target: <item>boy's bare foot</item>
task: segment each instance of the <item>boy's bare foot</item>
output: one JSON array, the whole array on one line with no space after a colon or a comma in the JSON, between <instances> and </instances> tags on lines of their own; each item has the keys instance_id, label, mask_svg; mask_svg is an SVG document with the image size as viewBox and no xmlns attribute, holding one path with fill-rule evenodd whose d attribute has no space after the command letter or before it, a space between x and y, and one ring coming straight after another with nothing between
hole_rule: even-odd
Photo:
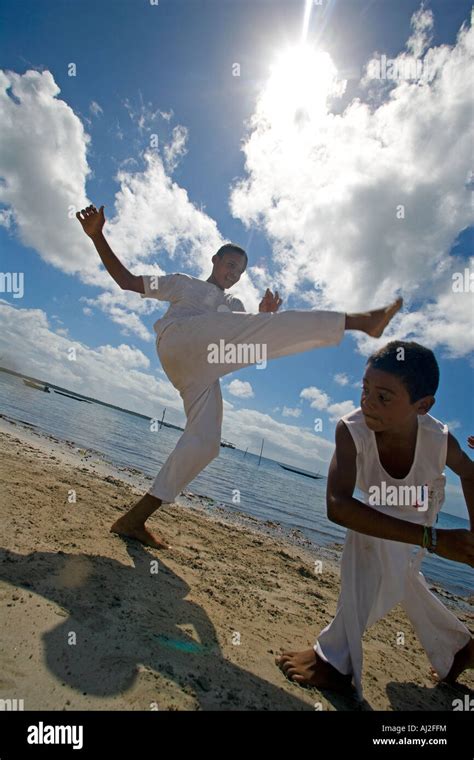
<instances>
[{"instance_id":1,"label":"boy's bare foot","mask_svg":"<svg viewBox=\"0 0 474 760\"><path fill-rule=\"evenodd\" d=\"M146 545L159 549L167 549L171 548L165 540L149 531L143 524L135 524L128 521L126 515L125 517L120 518L111 526L110 531L119 535L135 539Z\"/></svg>"},{"instance_id":2,"label":"boy's bare foot","mask_svg":"<svg viewBox=\"0 0 474 760\"><path fill-rule=\"evenodd\" d=\"M449 672L442 680L433 668L431 668L431 673L436 680L441 683L445 683L454 684L459 676L466 670L474 668L474 640L472 637L469 642L460 650L456 654L454 658L453 663Z\"/></svg>"},{"instance_id":3,"label":"boy's bare foot","mask_svg":"<svg viewBox=\"0 0 474 760\"><path fill-rule=\"evenodd\" d=\"M303 686L312 686L320 688L346 692L351 689L352 676L342 674L331 665L320 658L313 648L298 652L283 652L279 657L275 658L275 662L288 679Z\"/></svg>"},{"instance_id":4,"label":"boy's bare foot","mask_svg":"<svg viewBox=\"0 0 474 760\"><path fill-rule=\"evenodd\" d=\"M349 314L346 315L346 330L358 330L364 332L370 336L376 338L380 337L388 324L394 316L400 309L403 304L403 299L399 298L387 307L370 311L365 313Z\"/></svg>"}]
</instances>

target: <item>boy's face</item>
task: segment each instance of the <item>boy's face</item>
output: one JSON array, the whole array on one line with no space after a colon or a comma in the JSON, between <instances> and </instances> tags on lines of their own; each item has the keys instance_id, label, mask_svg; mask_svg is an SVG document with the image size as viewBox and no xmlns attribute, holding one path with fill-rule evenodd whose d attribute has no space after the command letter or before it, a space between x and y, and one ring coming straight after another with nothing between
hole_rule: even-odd
<instances>
[{"instance_id":1,"label":"boy's face","mask_svg":"<svg viewBox=\"0 0 474 760\"><path fill-rule=\"evenodd\" d=\"M213 265L213 270L212 274L222 289L228 289L238 282L245 269L246 261L245 256L236 252L227 252L221 257L214 255L212 259Z\"/></svg>"},{"instance_id":2,"label":"boy's face","mask_svg":"<svg viewBox=\"0 0 474 760\"><path fill-rule=\"evenodd\" d=\"M422 415L427 413L435 401L434 396L427 396L411 404L408 391L402 380L393 374L376 369L367 365L363 379L363 388L361 398L361 406L367 426L375 432L402 430L413 423L417 415Z\"/></svg>"}]
</instances>

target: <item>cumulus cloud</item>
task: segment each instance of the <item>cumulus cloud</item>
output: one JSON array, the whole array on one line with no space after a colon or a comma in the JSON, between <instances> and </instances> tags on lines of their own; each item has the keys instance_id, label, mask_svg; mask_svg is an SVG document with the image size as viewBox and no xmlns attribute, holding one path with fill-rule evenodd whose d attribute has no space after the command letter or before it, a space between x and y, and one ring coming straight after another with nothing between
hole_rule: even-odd
<instances>
[{"instance_id":1,"label":"cumulus cloud","mask_svg":"<svg viewBox=\"0 0 474 760\"><path fill-rule=\"evenodd\" d=\"M327 409L330 400L328 395L314 386L312 386L302 390L299 396L303 399L310 400L310 404L311 408L315 408L319 410Z\"/></svg>"},{"instance_id":2,"label":"cumulus cloud","mask_svg":"<svg viewBox=\"0 0 474 760\"><path fill-rule=\"evenodd\" d=\"M0 205L0 222L26 246L33 248L45 262L103 291L96 298L88 299L88 305L101 309L120 326L124 334L134 334L143 339L148 333L140 317L158 306L120 290L103 267L91 241L84 234L74 213L92 203L86 192L86 182L91 173L88 156L91 140L77 114L59 95L60 89L49 71L28 71L23 74L0 70ZM187 130L179 125L174 127L170 141L157 149L148 148L142 157L143 168L132 170L128 164L120 168L115 179L119 186L113 209L106 209L105 235L121 260L137 275L156 271L161 251L175 261L177 271L184 270L198 276L209 275L212 255L224 241L215 221L194 206L185 190L170 178L165 166L171 171L185 152ZM235 291L236 295L243 298L248 310L257 310L259 297L246 272ZM133 115L138 130L149 131L148 111ZM172 115L157 111L154 116L169 119ZM89 108L98 115L100 106L93 102Z\"/></svg>"},{"instance_id":3,"label":"cumulus cloud","mask_svg":"<svg viewBox=\"0 0 474 760\"><path fill-rule=\"evenodd\" d=\"M420 57L427 49L431 41L431 34L434 24L434 19L432 11L421 6L413 15L411 21L412 33L407 42L407 49L412 52L415 57Z\"/></svg>"},{"instance_id":4,"label":"cumulus cloud","mask_svg":"<svg viewBox=\"0 0 474 760\"><path fill-rule=\"evenodd\" d=\"M253 389L250 383L246 381L242 381L235 379L225 386L229 393L234 396L244 398L250 398L254 397Z\"/></svg>"},{"instance_id":5,"label":"cumulus cloud","mask_svg":"<svg viewBox=\"0 0 474 760\"><path fill-rule=\"evenodd\" d=\"M347 400L340 402L332 402L329 396L315 386L311 386L303 389L300 393L301 398L310 401L310 407L327 413L331 422L337 421L341 417L355 410L355 406L352 400Z\"/></svg>"},{"instance_id":6,"label":"cumulus cloud","mask_svg":"<svg viewBox=\"0 0 474 760\"><path fill-rule=\"evenodd\" d=\"M338 420L343 416L355 410L356 408L352 400L348 400L341 402L337 402L329 405L327 410L328 412L330 421L334 422Z\"/></svg>"},{"instance_id":7,"label":"cumulus cloud","mask_svg":"<svg viewBox=\"0 0 474 760\"><path fill-rule=\"evenodd\" d=\"M116 346L104 345L92 348L72 338L60 327L53 329L44 311L37 309L20 309L0 300L0 316L3 328L0 334L0 364L4 367L62 386L74 391L154 417L166 406L174 412L172 421L181 424L184 418L181 398L158 367L152 367L148 358L142 351L126 344ZM17 348L18 344L23 348L19 355ZM76 360L68 359L75 353Z\"/></svg>"},{"instance_id":8,"label":"cumulus cloud","mask_svg":"<svg viewBox=\"0 0 474 760\"><path fill-rule=\"evenodd\" d=\"M283 423L276 420L269 415L255 410L241 409L237 411L230 411L225 413L223 425L223 436L235 443L244 450L248 447L252 453L259 454L262 441L264 439L264 455L281 462L293 464L309 470L314 470L317 461L317 470L330 462L334 449L334 443L316 435L309 429Z\"/></svg>"},{"instance_id":9,"label":"cumulus cloud","mask_svg":"<svg viewBox=\"0 0 474 760\"><path fill-rule=\"evenodd\" d=\"M334 377L334 381L338 384L342 386L345 386L349 384L349 379L346 373L337 373Z\"/></svg>"},{"instance_id":10,"label":"cumulus cloud","mask_svg":"<svg viewBox=\"0 0 474 760\"><path fill-rule=\"evenodd\" d=\"M258 225L269 238L273 248L272 279L282 293L308 305L354 311L384 304L401 290L411 312L398 316L386 336L418 337L422 342L443 347L448 356L463 356L474 347L471 311L467 301L451 291L451 275L463 266L464 260L450 253L458 235L473 222L469 177L472 149L471 126L471 100L473 29L463 25L453 46L428 47L433 23L432 12L421 9L412 17L412 31L406 47L394 60L402 63L408 55L422 57L422 73L418 79L386 82L361 81L358 95L338 109L333 109L338 80L332 66L316 55L312 68L306 64L303 89L297 76L291 82L284 71L277 87L271 77L259 95L242 148L245 156L245 175L234 183L230 198L231 212L247 226ZM368 87L382 87L378 100L368 96ZM367 351L367 341L361 338L360 349Z\"/></svg>"},{"instance_id":11,"label":"cumulus cloud","mask_svg":"<svg viewBox=\"0 0 474 760\"><path fill-rule=\"evenodd\" d=\"M0 190L0 202L9 208L20 241L26 246L33 248L47 262L67 273L97 269L94 253L74 217L69 216L70 207L86 205L85 183L90 172L86 156L89 139L80 120L66 103L57 97L60 90L49 71L28 71L22 75L9 71L0 71Z\"/></svg>"}]
</instances>

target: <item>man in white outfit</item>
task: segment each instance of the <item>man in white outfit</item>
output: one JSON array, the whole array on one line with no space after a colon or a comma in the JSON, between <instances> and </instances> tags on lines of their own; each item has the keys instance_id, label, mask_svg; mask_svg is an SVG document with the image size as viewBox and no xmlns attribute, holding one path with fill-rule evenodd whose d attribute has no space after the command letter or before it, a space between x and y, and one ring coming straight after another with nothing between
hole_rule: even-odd
<instances>
[{"instance_id":1,"label":"man in white outfit","mask_svg":"<svg viewBox=\"0 0 474 760\"><path fill-rule=\"evenodd\" d=\"M462 672L474 666L474 642L467 627L452 614L430 590L420 570L421 562L427 551L474 567L474 465L444 424L427 413L434 404L439 377L438 365L431 350L412 342L392 341L369 358L364 377L360 408L341 418L336 429L336 449L328 473L327 496L328 518L348 529L341 562L341 589L335 617L320 633L312 649L284 652L275 660L288 678L300 684L345 691L354 682L358 695L362 697L362 638L366 629L383 617L397 604L402 605L439 679L454 683ZM444 500L446 465L460 477L470 521L470 529L436 529L435 522ZM354 498L356 486L363 498Z\"/></svg>"},{"instance_id":2,"label":"man in white outfit","mask_svg":"<svg viewBox=\"0 0 474 760\"><path fill-rule=\"evenodd\" d=\"M149 492L110 528L112 532L131 537L156 548L169 548L168 543L145 526L145 521L164 502L173 502L177 495L220 451L222 416L222 400L219 378L238 369L260 363L258 358L266 360L340 343L345 330L358 330L378 338L402 304L401 298L385 308L361 314L348 314L337 312L292 310L276 314L281 304L280 294L267 290L259 306L259 314L248 314L240 300L224 292L238 282L247 265L247 254L239 247L232 244L225 245L212 257L213 269L207 282L181 273L161 276L135 276L126 269L111 250L102 232L105 221L104 208L89 207L76 214L85 232L92 240L107 270L122 289L138 292L143 297L151 297L171 302L168 311L155 324L157 351L165 373L182 397L187 420L185 429L177 444L158 474Z\"/></svg>"}]
</instances>

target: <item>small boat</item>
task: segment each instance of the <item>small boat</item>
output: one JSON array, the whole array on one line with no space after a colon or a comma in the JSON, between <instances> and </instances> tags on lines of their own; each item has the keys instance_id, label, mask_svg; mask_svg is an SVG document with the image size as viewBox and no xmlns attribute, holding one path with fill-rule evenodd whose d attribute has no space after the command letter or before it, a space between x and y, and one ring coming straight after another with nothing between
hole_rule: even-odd
<instances>
[{"instance_id":1,"label":"small boat","mask_svg":"<svg viewBox=\"0 0 474 760\"><path fill-rule=\"evenodd\" d=\"M237 448L236 447L233 443L223 440L222 440L220 444L223 447L227 447L233 449Z\"/></svg>"},{"instance_id":2,"label":"small boat","mask_svg":"<svg viewBox=\"0 0 474 760\"><path fill-rule=\"evenodd\" d=\"M87 403L92 403L91 401L66 393L57 390L53 391L58 394L69 398Z\"/></svg>"},{"instance_id":3,"label":"small boat","mask_svg":"<svg viewBox=\"0 0 474 760\"><path fill-rule=\"evenodd\" d=\"M24 384L28 386L29 387L43 391L49 393L50 391L49 387L47 385L43 385L30 380L24 379L23 380Z\"/></svg>"},{"instance_id":4,"label":"small boat","mask_svg":"<svg viewBox=\"0 0 474 760\"><path fill-rule=\"evenodd\" d=\"M323 479L324 477L319 474L319 472L315 474L304 471L290 466L279 463L279 466L286 470L308 477L315 479Z\"/></svg>"}]
</instances>

